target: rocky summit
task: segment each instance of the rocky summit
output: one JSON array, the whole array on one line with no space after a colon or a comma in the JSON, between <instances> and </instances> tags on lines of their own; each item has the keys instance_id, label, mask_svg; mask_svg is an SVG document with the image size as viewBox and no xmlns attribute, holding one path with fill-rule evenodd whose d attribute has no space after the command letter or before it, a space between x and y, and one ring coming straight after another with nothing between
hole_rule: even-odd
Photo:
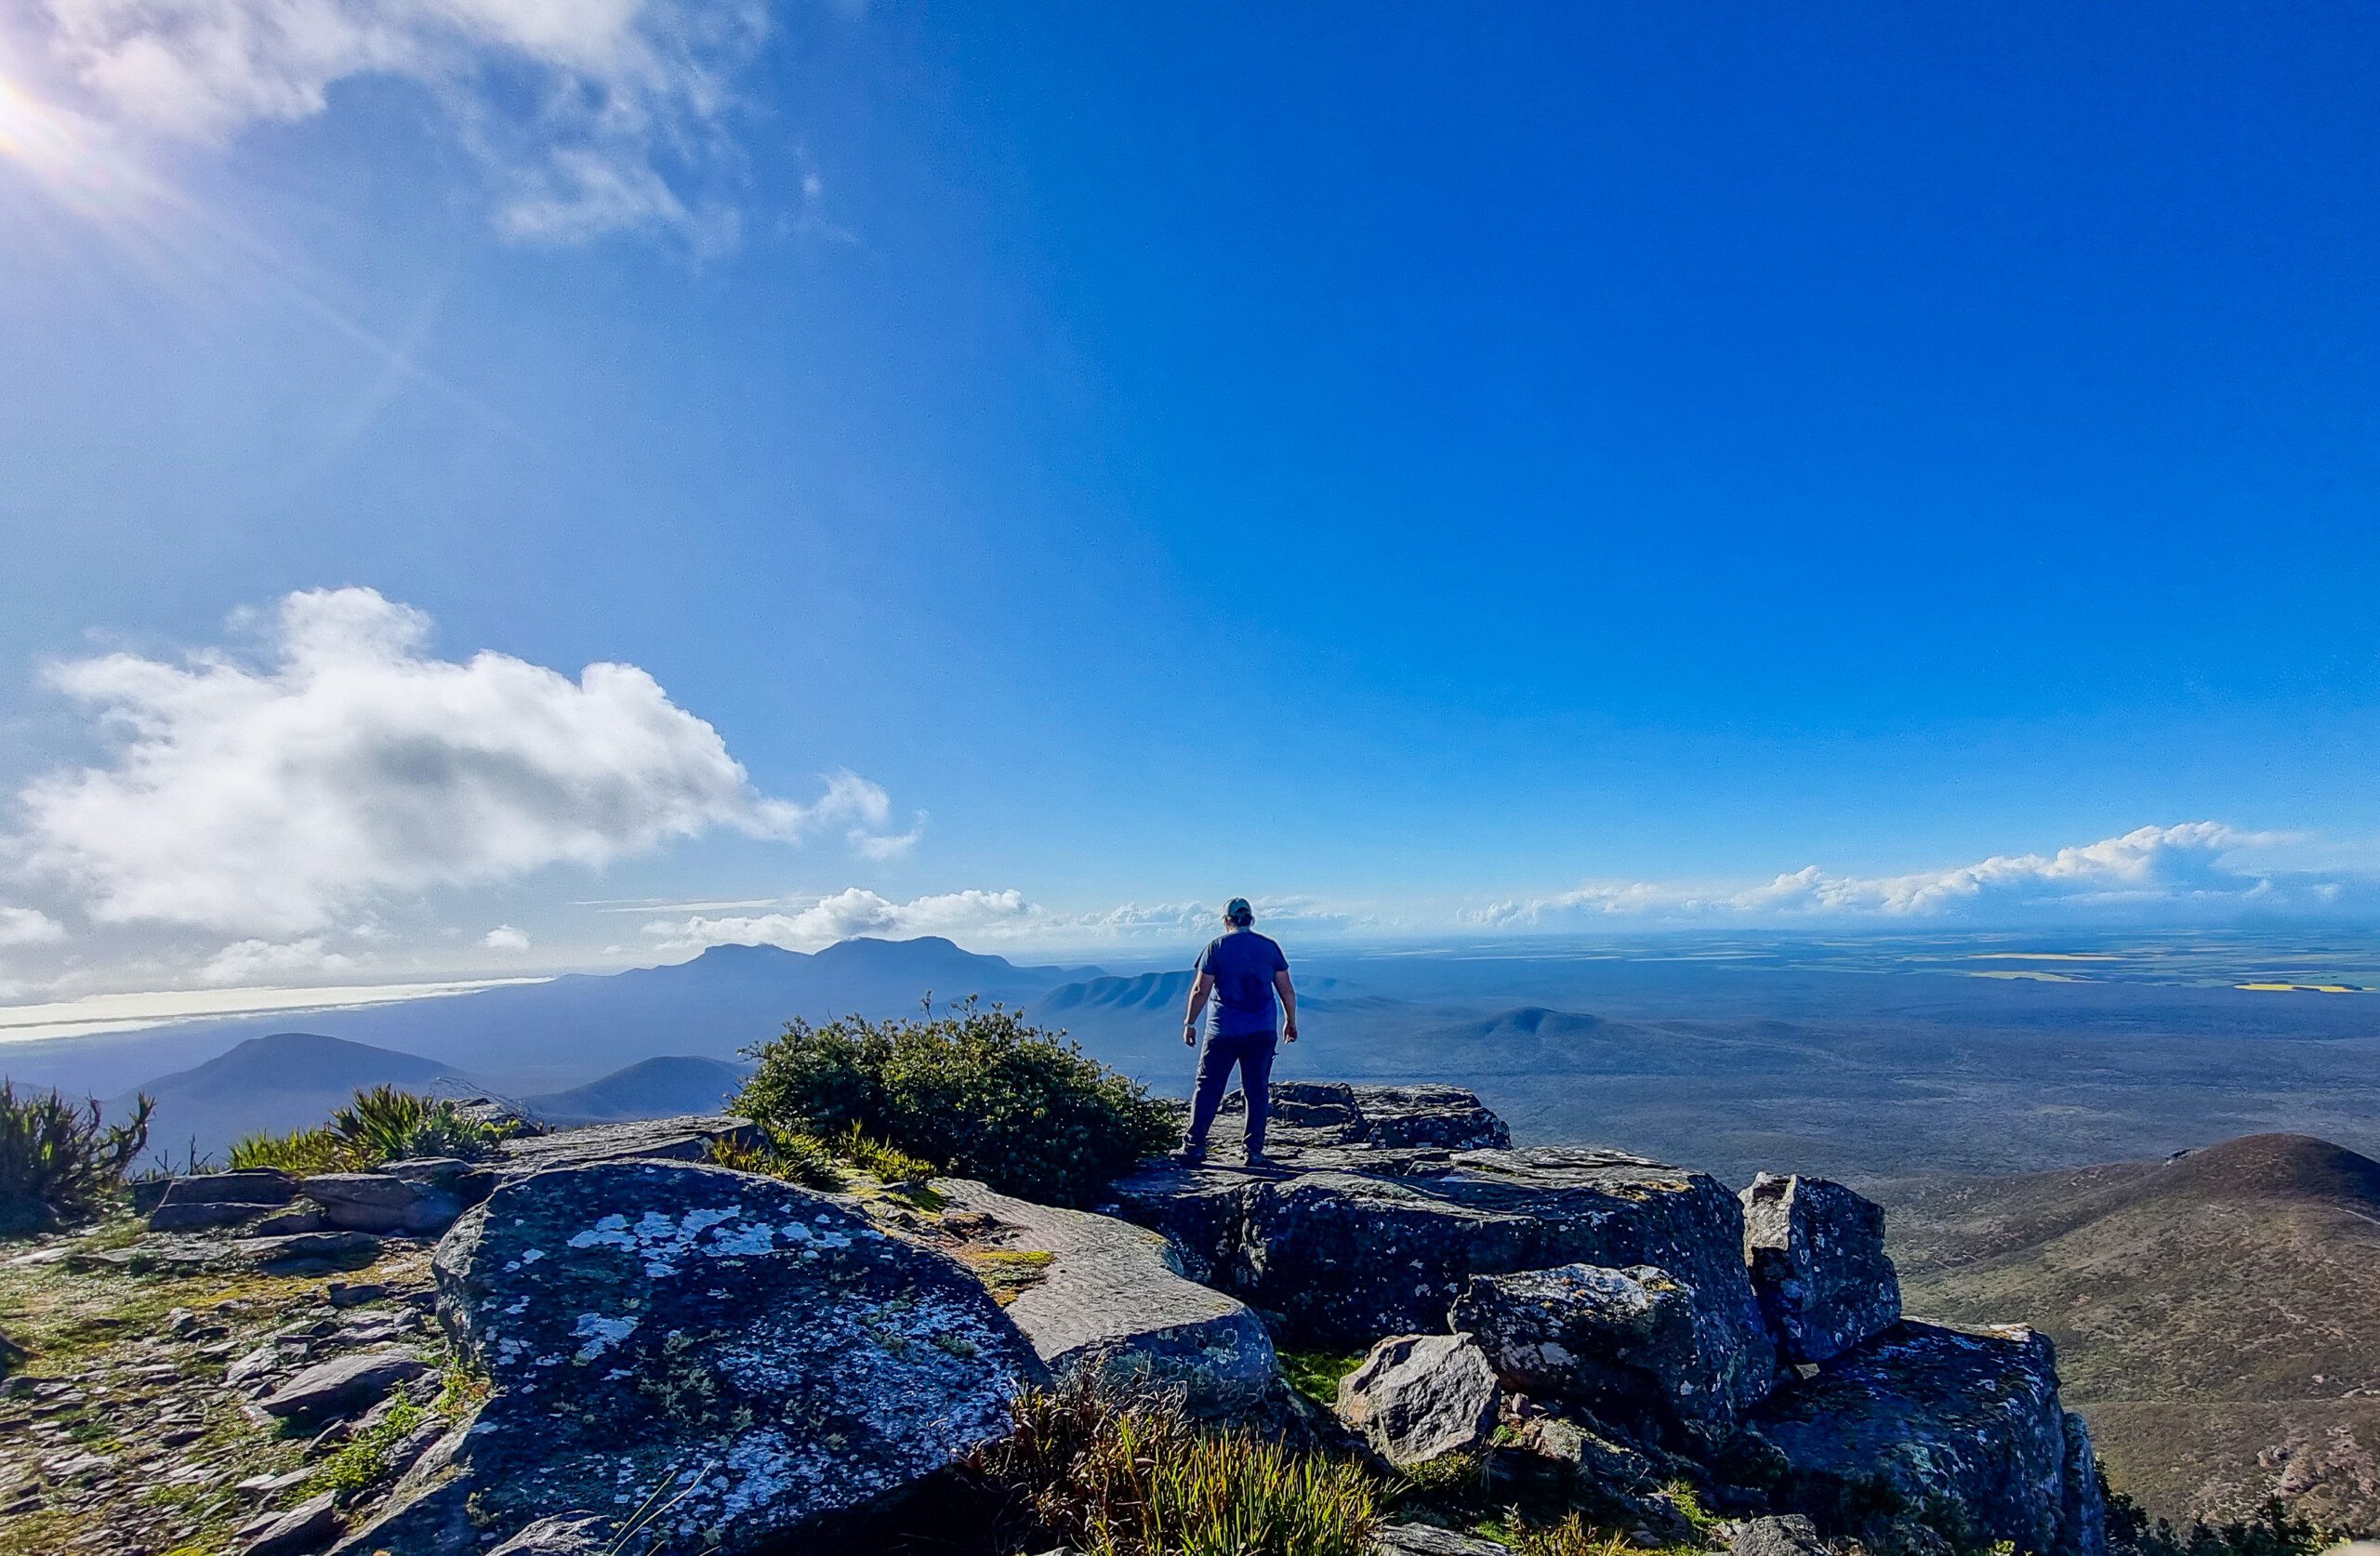
<instances>
[{"instance_id":1,"label":"rocky summit","mask_svg":"<svg viewBox=\"0 0 2380 1556\"><path fill-rule=\"evenodd\" d=\"M1272 1166L1152 1162L1117 1186L1109 1213L1053 1209L961 1180L826 1193L708 1163L756 1137L743 1120L694 1118L565 1131L516 1141L494 1163L408 1162L357 1175L212 1174L148 1193L148 1224L40 1243L0 1266L0 1284L46 1314L0 1392L0 1465L35 1551L201 1550L224 1556L473 1556L606 1551L745 1553L1004 1550L989 1515L969 1512L971 1456L1009 1438L1021 1392L1072 1377L1180 1400L1203 1421L1409 1475L1558 1492L1653 1543L1796 1556L1862 1548L1920 1556L2007 1545L2036 1556L2103 1556L2107 1532L2088 1433L2062 1407L2051 1345L2033 1331L1908 1321L1874 1206L1823 1180L1764 1177L1740 1196L1707 1175L1608 1150L1520 1150L1475 1097L1450 1088L1282 1085ZM1382 1550L1492 1552L1483 1534L1389 1520ZM924 1510L939 1510L934 1545L898 1546Z\"/></svg>"}]
</instances>

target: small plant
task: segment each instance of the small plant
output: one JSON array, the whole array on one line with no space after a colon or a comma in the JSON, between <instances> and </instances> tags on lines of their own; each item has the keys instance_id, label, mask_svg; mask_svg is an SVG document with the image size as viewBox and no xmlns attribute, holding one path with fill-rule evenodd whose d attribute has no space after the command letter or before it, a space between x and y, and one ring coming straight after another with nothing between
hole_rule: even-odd
<instances>
[{"instance_id":1,"label":"small plant","mask_svg":"<svg viewBox=\"0 0 2380 1556\"><path fill-rule=\"evenodd\" d=\"M1031 1524L1035 1536L1061 1542L1088 1556L1359 1556L1368 1551L1377 1519L1374 1483L1351 1460L1290 1451L1243 1431L1215 1432L1190 1421L1177 1398L1128 1398L1086 1372L1055 1390L1027 1391L1015 1404L1013 1435L977 1453L971 1462L974 1474L1006 1499L1012 1516Z\"/></svg>"},{"instance_id":2,"label":"small plant","mask_svg":"<svg viewBox=\"0 0 2380 1556\"><path fill-rule=\"evenodd\" d=\"M934 1164L868 1135L855 1122L832 1141L831 1150L838 1156L890 1185L920 1185L937 1173Z\"/></svg>"},{"instance_id":3,"label":"small plant","mask_svg":"<svg viewBox=\"0 0 2380 1556\"><path fill-rule=\"evenodd\" d=\"M233 1170L270 1167L298 1173L366 1170L390 1161L435 1156L478 1159L492 1154L510 1130L465 1115L451 1100L427 1097L385 1085L357 1091L351 1103L334 1111L328 1125L281 1135L261 1134L245 1137L232 1146L229 1161Z\"/></svg>"},{"instance_id":4,"label":"small plant","mask_svg":"<svg viewBox=\"0 0 2380 1556\"><path fill-rule=\"evenodd\" d=\"M1283 1350L1276 1354L1285 1379L1302 1395L1328 1407L1336 1405L1340 1382L1362 1365L1366 1353L1360 1352L1345 1353Z\"/></svg>"},{"instance_id":5,"label":"small plant","mask_svg":"<svg viewBox=\"0 0 2380 1556\"><path fill-rule=\"evenodd\" d=\"M938 1015L880 1022L851 1017L820 1025L794 1021L781 1036L747 1051L760 1065L736 1100L734 1111L778 1128L834 1141L839 1149L854 1137L892 1146L901 1156L861 1165L889 1181L908 1181L937 1169L984 1180L1005 1192L1060 1206L1091 1204L1113 1180L1174 1138L1170 1113L1134 1083L1093 1062L1062 1034L1033 1027L1018 1012L967 1001Z\"/></svg>"},{"instance_id":6,"label":"small plant","mask_svg":"<svg viewBox=\"0 0 2380 1556\"><path fill-rule=\"evenodd\" d=\"M1519 1523L1516 1518L1509 1523L1514 1549L1524 1556L1622 1556L1635 1549L1627 1534L1596 1529L1586 1523L1580 1514L1574 1511L1556 1523L1533 1527Z\"/></svg>"},{"instance_id":7,"label":"small plant","mask_svg":"<svg viewBox=\"0 0 2380 1556\"><path fill-rule=\"evenodd\" d=\"M122 1123L105 1123L96 1100L78 1107L55 1093L19 1095L11 1083L0 1080L0 1233L40 1231L96 1215L119 1191L128 1168L145 1147L153 1103L146 1096L139 1098L133 1116Z\"/></svg>"},{"instance_id":8,"label":"small plant","mask_svg":"<svg viewBox=\"0 0 2380 1556\"><path fill-rule=\"evenodd\" d=\"M844 1175L833 1150L816 1138L792 1131L764 1128L762 1143L749 1144L727 1138L715 1139L709 1145L709 1156L714 1164L738 1171L774 1178L802 1187L829 1192L844 1186Z\"/></svg>"},{"instance_id":9,"label":"small plant","mask_svg":"<svg viewBox=\"0 0 2380 1556\"><path fill-rule=\"evenodd\" d=\"M337 1492L343 1497L379 1483L393 1472L388 1452L430 1417L429 1412L410 1401L400 1401L377 1422L333 1452L318 1465L298 1492L298 1500L326 1491Z\"/></svg>"}]
</instances>

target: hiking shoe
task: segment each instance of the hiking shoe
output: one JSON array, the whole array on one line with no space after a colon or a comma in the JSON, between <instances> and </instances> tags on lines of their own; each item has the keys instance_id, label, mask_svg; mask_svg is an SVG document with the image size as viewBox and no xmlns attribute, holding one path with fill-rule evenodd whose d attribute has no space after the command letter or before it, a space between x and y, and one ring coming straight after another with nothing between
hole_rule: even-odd
<instances>
[{"instance_id":1,"label":"hiking shoe","mask_svg":"<svg viewBox=\"0 0 2380 1556\"><path fill-rule=\"evenodd\" d=\"M1171 1154L1170 1159L1179 1164L1189 1166L1204 1165L1208 1151L1202 1146L1184 1145Z\"/></svg>"},{"instance_id":2,"label":"hiking shoe","mask_svg":"<svg viewBox=\"0 0 2380 1556\"><path fill-rule=\"evenodd\" d=\"M1245 1155L1245 1166L1251 1169L1265 1169L1276 1168L1281 1166L1277 1158L1261 1152L1251 1152Z\"/></svg>"}]
</instances>

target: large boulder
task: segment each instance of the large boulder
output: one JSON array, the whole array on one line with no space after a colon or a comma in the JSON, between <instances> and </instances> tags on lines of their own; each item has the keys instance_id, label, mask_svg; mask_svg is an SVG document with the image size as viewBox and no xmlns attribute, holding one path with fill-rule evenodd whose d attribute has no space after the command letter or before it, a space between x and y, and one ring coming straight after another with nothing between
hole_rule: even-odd
<instances>
[{"instance_id":1,"label":"large boulder","mask_svg":"<svg viewBox=\"0 0 2380 1556\"><path fill-rule=\"evenodd\" d=\"M1276 1082L1269 1088L1271 1112L1267 1146L1306 1150L1359 1148L1368 1152L1429 1149L1441 1151L1509 1148L1511 1141L1508 1127L1469 1090L1443 1086L1362 1086L1318 1082ZM1244 1113L1244 1096L1234 1092L1222 1106L1225 1115Z\"/></svg>"},{"instance_id":2,"label":"large boulder","mask_svg":"<svg viewBox=\"0 0 2380 1556\"><path fill-rule=\"evenodd\" d=\"M306 1368L258 1401L258 1409L276 1418L315 1418L348 1414L377 1402L397 1385L428 1373L430 1367L418 1357L399 1348L385 1348L344 1354Z\"/></svg>"},{"instance_id":3,"label":"large boulder","mask_svg":"<svg viewBox=\"0 0 2380 1556\"><path fill-rule=\"evenodd\" d=\"M1164 1237L1117 1219L1018 1200L970 1180L938 1180L932 1185L950 1209L985 1227L979 1240L986 1259L1029 1261L1032 1277L1005 1310L1055 1377L1088 1367L1122 1384L1179 1390L1192 1414L1210 1419L1241 1422L1268 1413L1279 1395L1278 1369L1271 1338L1261 1321L1242 1301L1183 1277Z\"/></svg>"},{"instance_id":4,"label":"large boulder","mask_svg":"<svg viewBox=\"0 0 2380 1556\"><path fill-rule=\"evenodd\" d=\"M2013 1326L1974 1331L1906 1321L1774 1394L1758 1412L1746 1435L1768 1454L1781 1502L1812 1515L1821 1525L1844 1528L1863 1513L1916 1521L1964 1549L2003 1541L2040 1556L2104 1556L2104 1507L2090 1457L2088 1434L2061 1407L2051 1342L2030 1329Z\"/></svg>"},{"instance_id":5,"label":"large boulder","mask_svg":"<svg viewBox=\"0 0 2380 1556\"><path fill-rule=\"evenodd\" d=\"M1746 1410L1766 1395L1774 1371L1764 1345L1748 1342L1737 1315L1721 1306L1699 1301L1692 1287L1663 1269L1643 1264L1623 1270L1575 1263L1545 1270L1474 1277L1451 1309L1452 1325L1472 1332L1507 1386L1530 1397L1583 1405L1600 1419L1661 1434L1682 1430L1712 1444L1725 1439Z\"/></svg>"},{"instance_id":6,"label":"large boulder","mask_svg":"<svg viewBox=\"0 0 2380 1556\"><path fill-rule=\"evenodd\" d=\"M1879 1207L1840 1184L1819 1178L1762 1174L1741 1193L1745 1220L1745 1255L1756 1293L1787 1362L1820 1364L1880 1333L1900 1319L1901 1302L1896 1269L1884 1249L1884 1216Z\"/></svg>"},{"instance_id":7,"label":"large boulder","mask_svg":"<svg viewBox=\"0 0 2380 1556\"><path fill-rule=\"evenodd\" d=\"M1340 1382L1336 1409L1342 1419L1393 1466L1411 1466L1485 1445L1496 1423L1499 1394L1497 1380L1483 1353L1469 1335L1395 1336L1379 1342L1361 1364Z\"/></svg>"},{"instance_id":8,"label":"large boulder","mask_svg":"<svg viewBox=\"0 0 2380 1556\"><path fill-rule=\"evenodd\" d=\"M1773 1352L1742 1258L1742 1210L1735 1195L1710 1177L1616 1152L1584 1149L1441 1151L1393 1150L1285 1145L1276 1150L1284 1169L1275 1176L1168 1162L1152 1164L1116 1187L1123 1215L1166 1233L1182 1252L1187 1272L1285 1319L1293 1343L1334 1350L1368 1346L1382 1336L1445 1330L1448 1309L1474 1278L1580 1262L1616 1268L1654 1264L1691 1291L1712 1365L1726 1367L1738 1399L1758 1398Z\"/></svg>"},{"instance_id":9,"label":"large boulder","mask_svg":"<svg viewBox=\"0 0 2380 1556\"><path fill-rule=\"evenodd\" d=\"M466 1432L425 1456L391 1511L349 1541L353 1549L416 1553L479 1550L562 1510L668 1506L654 1538L736 1556L772 1542L819 1541L1008 1431L1013 1394L1046 1373L1030 1346L975 1278L944 1255L892 1239L829 1199L774 1180L684 1163L631 1160L548 1170L507 1183L449 1232L434 1259L442 1317L459 1352L487 1374L493 1391Z\"/></svg>"}]
</instances>

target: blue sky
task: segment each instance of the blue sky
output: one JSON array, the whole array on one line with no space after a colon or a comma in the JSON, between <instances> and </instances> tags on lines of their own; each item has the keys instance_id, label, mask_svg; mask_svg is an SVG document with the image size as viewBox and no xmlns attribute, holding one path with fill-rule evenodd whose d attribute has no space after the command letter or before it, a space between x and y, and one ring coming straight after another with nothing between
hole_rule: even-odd
<instances>
[{"instance_id":1,"label":"blue sky","mask_svg":"<svg viewBox=\"0 0 2380 1556\"><path fill-rule=\"evenodd\" d=\"M366 981L648 960L713 940L940 930L980 946L1171 943L1223 894L1248 892L1310 933L1417 934L1615 923L2363 913L2374 870L2380 582L2375 16L2350 7L1292 7L225 0L46 0L0 29L0 987L19 1001L200 982ZM652 692L585 690L594 663L635 666Z\"/></svg>"}]
</instances>

